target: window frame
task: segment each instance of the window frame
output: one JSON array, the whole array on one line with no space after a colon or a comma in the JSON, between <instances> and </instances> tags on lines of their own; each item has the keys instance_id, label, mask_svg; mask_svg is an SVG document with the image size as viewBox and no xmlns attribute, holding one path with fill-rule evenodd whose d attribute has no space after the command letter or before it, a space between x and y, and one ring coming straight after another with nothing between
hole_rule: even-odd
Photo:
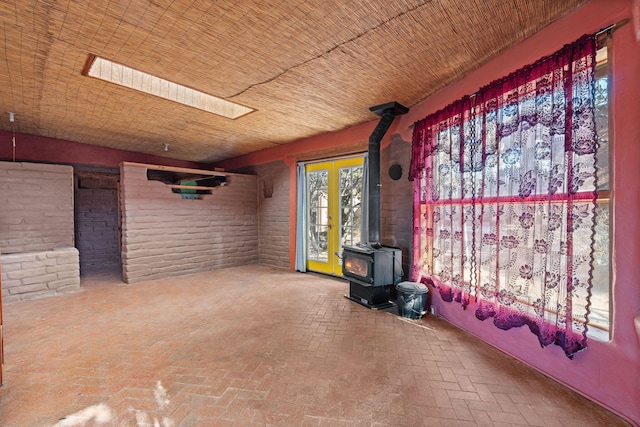
<instances>
[{"instance_id":1,"label":"window frame","mask_svg":"<svg viewBox=\"0 0 640 427\"><path fill-rule=\"evenodd\" d=\"M607 82L607 160L608 188L604 189L596 188L596 204L607 204L609 221L607 238L608 244L607 268L608 272L608 310L606 318L607 325L596 323L591 316L588 324L587 337L603 341L610 341L613 335L613 324L612 320L614 315L613 296L614 279L613 268L613 192L614 175L613 158L614 143L613 138L613 117L612 113L613 97L613 73L611 60L612 46L611 33L604 33L597 41L597 49L596 56L597 60L595 81L605 77ZM596 129L599 138L600 132Z\"/></svg>"}]
</instances>

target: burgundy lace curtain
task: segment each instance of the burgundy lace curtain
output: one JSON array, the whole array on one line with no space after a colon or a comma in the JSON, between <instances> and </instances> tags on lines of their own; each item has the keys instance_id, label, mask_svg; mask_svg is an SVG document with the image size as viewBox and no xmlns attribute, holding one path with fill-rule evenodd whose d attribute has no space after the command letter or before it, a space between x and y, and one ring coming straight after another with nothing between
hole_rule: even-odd
<instances>
[{"instance_id":1,"label":"burgundy lace curtain","mask_svg":"<svg viewBox=\"0 0 640 427\"><path fill-rule=\"evenodd\" d=\"M471 97L466 97L416 123L414 129L410 177L414 182L414 255L412 279L435 285L443 299L474 308L478 320L492 319L497 328L506 329L527 325L538 338L541 345L558 344L569 357L585 347L593 260L593 236L596 195L596 157L597 143L594 117L595 37L585 36L556 53L483 88Z\"/></svg>"}]
</instances>

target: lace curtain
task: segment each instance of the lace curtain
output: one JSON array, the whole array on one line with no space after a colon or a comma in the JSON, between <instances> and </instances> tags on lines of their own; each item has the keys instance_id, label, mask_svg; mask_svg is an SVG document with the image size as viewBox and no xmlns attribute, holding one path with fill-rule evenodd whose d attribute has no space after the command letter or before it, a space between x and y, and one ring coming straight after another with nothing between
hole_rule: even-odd
<instances>
[{"instance_id":1,"label":"lace curtain","mask_svg":"<svg viewBox=\"0 0 640 427\"><path fill-rule=\"evenodd\" d=\"M410 179L414 181L414 257L412 279L435 285L444 301L456 301L464 307L473 306L478 320L492 319L497 328L506 329L527 325L538 338L541 345L556 344L562 347L569 358L585 347L593 260L593 236L596 195L596 157L597 143L594 117L595 37L586 36L543 59L483 88L474 95L465 97L416 123L414 128Z\"/></svg>"}]
</instances>

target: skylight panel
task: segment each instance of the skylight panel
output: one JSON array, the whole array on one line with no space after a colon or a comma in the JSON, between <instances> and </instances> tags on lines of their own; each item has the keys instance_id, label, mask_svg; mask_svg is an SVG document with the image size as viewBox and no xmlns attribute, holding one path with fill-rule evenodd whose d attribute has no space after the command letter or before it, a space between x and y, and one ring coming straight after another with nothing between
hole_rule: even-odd
<instances>
[{"instance_id":1,"label":"skylight panel","mask_svg":"<svg viewBox=\"0 0 640 427\"><path fill-rule=\"evenodd\" d=\"M83 73L85 75L162 98L228 118L236 119L254 111L254 109L219 98L205 93L161 78L97 56L91 55Z\"/></svg>"}]
</instances>

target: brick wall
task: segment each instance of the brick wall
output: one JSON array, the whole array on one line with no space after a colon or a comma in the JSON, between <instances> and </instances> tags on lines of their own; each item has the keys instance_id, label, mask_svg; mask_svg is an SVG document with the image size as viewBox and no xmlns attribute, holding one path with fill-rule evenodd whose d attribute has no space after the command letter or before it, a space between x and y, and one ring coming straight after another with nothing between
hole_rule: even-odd
<instances>
[{"instance_id":1,"label":"brick wall","mask_svg":"<svg viewBox=\"0 0 640 427\"><path fill-rule=\"evenodd\" d=\"M79 251L80 261L80 266L82 270L119 264L120 260L118 220L118 212L117 189L118 176L110 174L82 173L77 173L75 195L75 215L76 245Z\"/></svg>"},{"instance_id":2,"label":"brick wall","mask_svg":"<svg viewBox=\"0 0 640 427\"><path fill-rule=\"evenodd\" d=\"M233 175L229 177L227 186L214 189L212 195L206 195L200 200L183 200L160 182L146 180L146 167L125 164L121 165L122 249L123 279L128 283L205 271L258 262L257 177L248 175Z\"/></svg>"},{"instance_id":3,"label":"brick wall","mask_svg":"<svg viewBox=\"0 0 640 427\"><path fill-rule=\"evenodd\" d=\"M27 163L0 162L0 249L3 254L44 251L60 247L74 247L73 190L73 169L69 166Z\"/></svg>"},{"instance_id":4,"label":"brick wall","mask_svg":"<svg viewBox=\"0 0 640 427\"><path fill-rule=\"evenodd\" d=\"M281 161L277 161L245 169L243 172L257 175L259 180L258 191L259 248L259 262L262 264L289 268L289 210L290 196L289 167Z\"/></svg>"},{"instance_id":5,"label":"brick wall","mask_svg":"<svg viewBox=\"0 0 640 427\"><path fill-rule=\"evenodd\" d=\"M43 297L76 290L80 288L78 251L74 247L74 229L73 170L71 166L45 164L0 162L0 245L2 268L2 294L4 302Z\"/></svg>"},{"instance_id":6,"label":"brick wall","mask_svg":"<svg viewBox=\"0 0 640 427\"><path fill-rule=\"evenodd\" d=\"M412 207L413 187L407 176L410 165L411 153L411 143L401 139L398 135L394 135L389 146L381 150L381 239L383 244L402 248L403 255L403 267L405 280L409 275L412 252L412 238L413 218ZM259 177L258 208L259 212L259 263L289 268L289 203L295 203L295 197L290 201L289 168L281 161L260 165L239 169L240 172L255 174ZM402 177L397 181L390 178L389 169L392 164L399 164L402 168ZM267 194L272 187L272 194L270 198L265 197L265 187Z\"/></svg>"},{"instance_id":7,"label":"brick wall","mask_svg":"<svg viewBox=\"0 0 640 427\"><path fill-rule=\"evenodd\" d=\"M412 252L412 244L413 214L412 210L413 202L413 187L408 178L411 156L411 143L401 139L398 135L394 135L390 146L381 151L381 239L383 244L402 248L404 279L409 277ZM402 177L398 180L392 180L389 175L389 167L394 164L399 164L402 168Z\"/></svg>"},{"instance_id":8,"label":"brick wall","mask_svg":"<svg viewBox=\"0 0 640 427\"><path fill-rule=\"evenodd\" d=\"M78 249L72 247L40 252L2 254L2 270L1 274L2 290L2 299L4 303L22 300L39 298L76 291L80 288Z\"/></svg>"}]
</instances>

